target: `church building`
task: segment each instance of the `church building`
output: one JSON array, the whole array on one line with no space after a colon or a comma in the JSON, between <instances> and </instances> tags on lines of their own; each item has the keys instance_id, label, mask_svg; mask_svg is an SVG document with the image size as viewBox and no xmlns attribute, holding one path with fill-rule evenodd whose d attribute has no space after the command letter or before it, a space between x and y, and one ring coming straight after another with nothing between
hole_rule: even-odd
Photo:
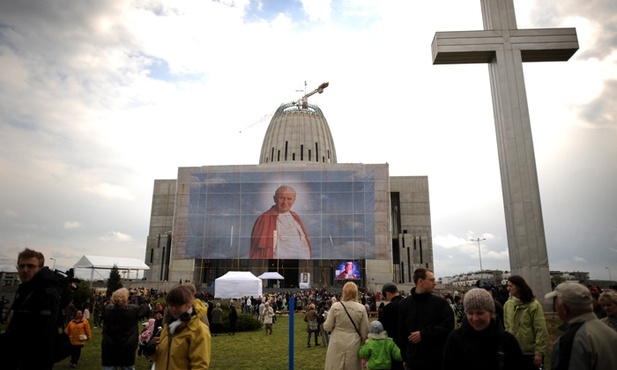
<instances>
[{"instance_id":1,"label":"church building","mask_svg":"<svg viewBox=\"0 0 617 370\"><path fill-rule=\"evenodd\" d=\"M388 164L338 163L334 140L324 113L317 105L308 103L308 97L327 88L325 83L296 101L282 104L273 115L265 135L257 165L242 165L179 167L177 179L160 179L154 181L149 233L146 246L145 262L150 268L144 277L151 282L167 282L192 281L198 288L212 286L214 280L229 271L250 271L257 276L265 272L277 272L285 278L276 285L282 288L339 288L350 279L370 291L380 291L383 283L412 284L413 271L418 267L433 268L433 255L428 180L427 176L390 176Z\"/></svg>"}]
</instances>

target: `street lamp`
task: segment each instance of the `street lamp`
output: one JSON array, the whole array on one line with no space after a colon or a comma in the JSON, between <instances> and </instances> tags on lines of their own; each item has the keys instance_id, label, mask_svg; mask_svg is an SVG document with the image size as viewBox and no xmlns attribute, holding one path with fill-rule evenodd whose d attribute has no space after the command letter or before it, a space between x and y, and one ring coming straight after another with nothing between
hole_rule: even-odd
<instances>
[{"instance_id":1,"label":"street lamp","mask_svg":"<svg viewBox=\"0 0 617 370\"><path fill-rule=\"evenodd\" d=\"M609 278L612 283L612 280L611 271L610 267L606 267L604 268L608 269L609 274Z\"/></svg>"},{"instance_id":2,"label":"street lamp","mask_svg":"<svg viewBox=\"0 0 617 370\"><path fill-rule=\"evenodd\" d=\"M473 239L472 237L471 241L476 241L478 244L479 259L480 265L480 273L482 277L483 266L482 268L482 265L481 250L480 241L486 240L486 238L479 238Z\"/></svg>"},{"instance_id":3,"label":"street lamp","mask_svg":"<svg viewBox=\"0 0 617 370\"><path fill-rule=\"evenodd\" d=\"M50 260L53 260L53 265L52 270L55 270L56 260L55 258L51 257L50 256Z\"/></svg>"}]
</instances>

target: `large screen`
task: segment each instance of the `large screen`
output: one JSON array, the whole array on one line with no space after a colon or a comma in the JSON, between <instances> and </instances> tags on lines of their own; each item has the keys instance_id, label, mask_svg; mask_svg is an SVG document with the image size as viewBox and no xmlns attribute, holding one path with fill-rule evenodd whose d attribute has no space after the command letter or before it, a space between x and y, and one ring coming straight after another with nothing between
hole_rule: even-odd
<instances>
[{"instance_id":1,"label":"large screen","mask_svg":"<svg viewBox=\"0 0 617 370\"><path fill-rule=\"evenodd\" d=\"M338 262L335 271L335 276L334 276L336 280L357 280L361 279L361 272L356 261L343 261L342 262Z\"/></svg>"},{"instance_id":2,"label":"large screen","mask_svg":"<svg viewBox=\"0 0 617 370\"><path fill-rule=\"evenodd\" d=\"M350 164L334 165L312 165L269 164L254 166L234 166L179 168L173 243L173 257L197 259L338 259L388 259L388 229L389 189L387 164L377 165Z\"/></svg>"}]
</instances>

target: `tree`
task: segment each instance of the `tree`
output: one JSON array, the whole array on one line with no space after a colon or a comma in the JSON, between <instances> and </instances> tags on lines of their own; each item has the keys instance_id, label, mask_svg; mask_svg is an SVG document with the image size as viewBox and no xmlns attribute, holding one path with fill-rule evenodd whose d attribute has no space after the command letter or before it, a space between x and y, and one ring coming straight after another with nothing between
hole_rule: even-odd
<instances>
[{"instance_id":1,"label":"tree","mask_svg":"<svg viewBox=\"0 0 617 370\"><path fill-rule=\"evenodd\" d=\"M75 292L73 301L76 307L81 307L85 303L88 298L93 303L94 297L91 288L90 282L82 280L79 283Z\"/></svg>"},{"instance_id":2,"label":"tree","mask_svg":"<svg viewBox=\"0 0 617 370\"><path fill-rule=\"evenodd\" d=\"M110 272L109 278L107 282L107 297L110 297L114 291L118 290L118 289L122 288L121 277L118 269L116 265L114 265Z\"/></svg>"}]
</instances>

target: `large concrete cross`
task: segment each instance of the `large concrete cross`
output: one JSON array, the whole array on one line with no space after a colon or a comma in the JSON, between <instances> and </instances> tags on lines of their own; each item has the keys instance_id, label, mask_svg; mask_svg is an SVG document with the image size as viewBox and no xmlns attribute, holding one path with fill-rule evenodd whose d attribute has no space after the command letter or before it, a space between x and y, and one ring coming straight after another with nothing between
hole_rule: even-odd
<instances>
[{"instance_id":1,"label":"large concrete cross","mask_svg":"<svg viewBox=\"0 0 617 370\"><path fill-rule=\"evenodd\" d=\"M522 66L522 62L567 61L578 49L576 30L572 28L517 29L513 0L481 0L484 27L484 31L437 32L432 43L433 64L488 63L490 76L506 222L511 273L523 276L540 302L546 304L542 296L551 290L548 259L530 122Z\"/></svg>"}]
</instances>

